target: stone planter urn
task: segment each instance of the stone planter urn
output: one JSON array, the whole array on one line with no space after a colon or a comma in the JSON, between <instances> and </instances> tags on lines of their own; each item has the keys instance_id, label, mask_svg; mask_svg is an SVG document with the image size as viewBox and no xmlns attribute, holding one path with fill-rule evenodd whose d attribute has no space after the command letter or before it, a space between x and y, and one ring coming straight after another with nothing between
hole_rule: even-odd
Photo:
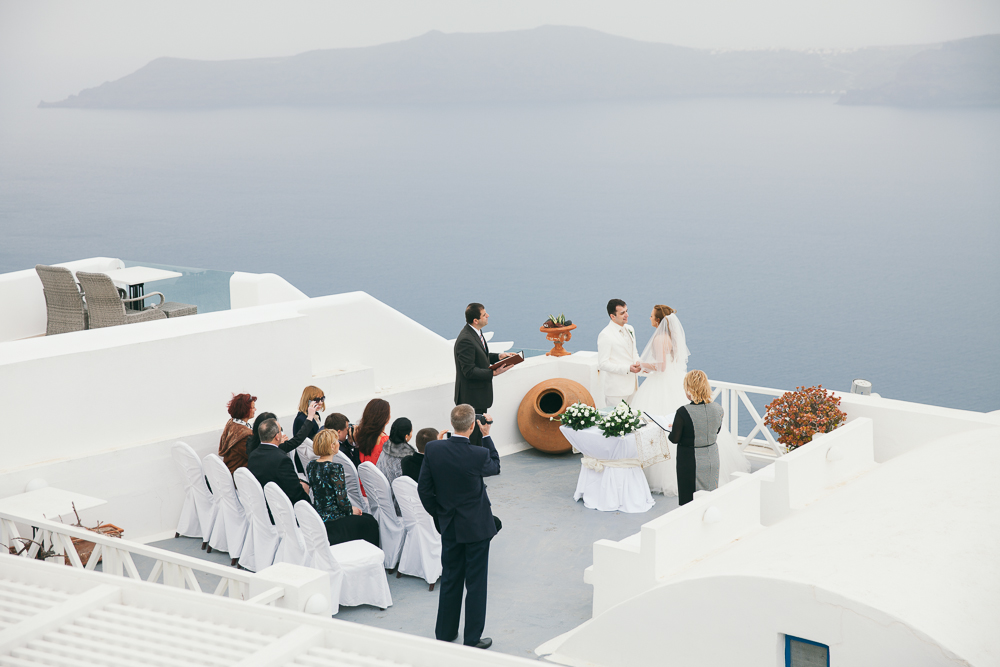
<instances>
[{"instance_id":1,"label":"stone planter urn","mask_svg":"<svg viewBox=\"0 0 1000 667\"><path fill-rule=\"evenodd\" d=\"M552 378L539 383L526 393L519 406L517 418L519 430L526 441L534 448L549 453L563 453L571 450L571 445L559 430L559 421L550 421L550 417L561 415L570 405L581 402L594 407L594 401L590 393L583 385L565 378Z\"/></svg>"},{"instance_id":2,"label":"stone planter urn","mask_svg":"<svg viewBox=\"0 0 1000 667\"><path fill-rule=\"evenodd\" d=\"M540 331L547 334L546 338L554 343L554 347L546 353L546 356L566 356L572 354L563 348L563 343L571 340L571 333L576 327L575 323L570 325L562 327L541 327Z\"/></svg>"}]
</instances>

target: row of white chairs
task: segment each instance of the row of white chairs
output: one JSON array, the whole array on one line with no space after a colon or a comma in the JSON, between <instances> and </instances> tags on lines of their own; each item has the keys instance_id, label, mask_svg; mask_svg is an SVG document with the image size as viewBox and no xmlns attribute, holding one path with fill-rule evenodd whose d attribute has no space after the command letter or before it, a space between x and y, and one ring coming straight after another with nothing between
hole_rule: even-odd
<instances>
[{"instance_id":1,"label":"row of white chairs","mask_svg":"<svg viewBox=\"0 0 1000 667\"><path fill-rule=\"evenodd\" d=\"M384 609L392 604L383 564L385 556L382 550L361 539L329 546L324 523L310 503L301 500L294 509L286 494L273 482L263 490L256 478L245 468L238 468L232 476L218 455L210 454L201 462L192 448L183 442L176 442L172 448L172 456L184 473L186 494L176 534L201 537L205 547L229 553L233 563L255 572L281 561L328 571L331 581L331 598L335 614L341 604L348 606L370 604ZM276 523L270 523L268 505ZM211 491L206 483L206 475L211 485Z\"/></svg>"},{"instance_id":2,"label":"row of white chairs","mask_svg":"<svg viewBox=\"0 0 1000 667\"><path fill-rule=\"evenodd\" d=\"M381 545L386 556L385 567L390 570L396 569L397 578L404 574L421 577L428 583L431 591L442 573L441 556L441 539L434 526L432 518L423 507L418 494L416 481L402 475L393 481L391 489L387 478L376 466L369 462L361 462L358 472L373 514L379 522ZM399 505L402 517L396 516L393 495Z\"/></svg>"}]
</instances>

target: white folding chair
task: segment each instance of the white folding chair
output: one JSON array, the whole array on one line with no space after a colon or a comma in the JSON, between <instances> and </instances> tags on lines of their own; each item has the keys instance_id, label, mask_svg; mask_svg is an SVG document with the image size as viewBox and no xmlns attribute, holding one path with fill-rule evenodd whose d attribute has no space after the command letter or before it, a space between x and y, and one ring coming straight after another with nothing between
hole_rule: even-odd
<instances>
[{"instance_id":1,"label":"white folding chair","mask_svg":"<svg viewBox=\"0 0 1000 667\"><path fill-rule=\"evenodd\" d=\"M372 508L372 513L377 515L379 523L381 548L385 554L385 568L392 571L398 563L403 546L405 531L401 517L396 515L388 481L384 474L372 463L367 461L361 463L358 470L361 483L364 488Z\"/></svg>"},{"instance_id":2,"label":"white folding chair","mask_svg":"<svg viewBox=\"0 0 1000 667\"><path fill-rule=\"evenodd\" d=\"M442 550L441 536L435 528L432 518L424 508L419 498L417 483L409 477L401 476L393 481L392 485L395 496L400 508L405 529L405 539L397 570L397 578L404 574L422 577L429 585L429 590L433 592L435 583L442 574L441 554Z\"/></svg>"},{"instance_id":3,"label":"white folding chair","mask_svg":"<svg viewBox=\"0 0 1000 667\"><path fill-rule=\"evenodd\" d=\"M206 549L209 541L218 510L218 507L206 482L205 474L201 461L191 447L184 442L176 441L171 449L171 455L181 470L185 486L185 498L175 532L175 536L201 537L202 541L202 549Z\"/></svg>"},{"instance_id":4,"label":"white folding chair","mask_svg":"<svg viewBox=\"0 0 1000 667\"><path fill-rule=\"evenodd\" d=\"M340 450L332 459L341 464L343 468L345 476L345 480L348 496L353 506L360 507L364 513L372 514L371 509L367 499L361 492L357 469L354 465L353 461Z\"/></svg>"},{"instance_id":5,"label":"white folding chair","mask_svg":"<svg viewBox=\"0 0 1000 667\"><path fill-rule=\"evenodd\" d=\"M336 615L340 605L349 606L368 604L384 609L392 605L391 595L383 566L384 556L381 549L363 540L355 540L335 545L329 545L325 526L316 510L307 501L301 500L294 507L306 548L307 555L306 566L328 572L330 576L332 609Z\"/></svg>"},{"instance_id":6,"label":"white folding chair","mask_svg":"<svg viewBox=\"0 0 1000 667\"><path fill-rule=\"evenodd\" d=\"M296 520L294 509L288 497L276 483L270 482L264 486L264 494L267 504L271 511L280 540L277 552L274 559L275 563L283 562L298 565L304 565L306 560L305 544Z\"/></svg>"},{"instance_id":7,"label":"white folding chair","mask_svg":"<svg viewBox=\"0 0 1000 667\"><path fill-rule=\"evenodd\" d=\"M239 560L240 566L250 571L257 572L273 564L280 540L277 530L271 522L261 485L247 468L238 468L233 475L239 499L248 515L249 528Z\"/></svg>"},{"instance_id":8,"label":"white folding chair","mask_svg":"<svg viewBox=\"0 0 1000 667\"><path fill-rule=\"evenodd\" d=\"M248 529L247 517L237 495L233 478L224 462L215 454L209 454L203 460L204 469L213 491L213 495L219 504L219 510L209 543L209 546L217 550L229 553L232 565L236 565L241 553Z\"/></svg>"}]
</instances>

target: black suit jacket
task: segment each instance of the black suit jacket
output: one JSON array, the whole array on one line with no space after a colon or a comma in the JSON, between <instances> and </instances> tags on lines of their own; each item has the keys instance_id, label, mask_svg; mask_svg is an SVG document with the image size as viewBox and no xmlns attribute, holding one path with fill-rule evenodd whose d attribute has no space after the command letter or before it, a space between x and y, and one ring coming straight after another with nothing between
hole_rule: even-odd
<instances>
[{"instance_id":1,"label":"black suit jacket","mask_svg":"<svg viewBox=\"0 0 1000 667\"><path fill-rule=\"evenodd\" d=\"M453 436L449 440L435 441L427 444L418 482L418 492L423 506L437 522L441 534L454 525L455 541L461 544L491 539L497 532L483 478L500 473L500 458L489 436L483 439L483 446L472 445L467 437Z\"/></svg>"},{"instance_id":2,"label":"black suit jacket","mask_svg":"<svg viewBox=\"0 0 1000 667\"><path fill-rule=\"evenodd\" d=\"M309 497L302 487L291 460L288 455L276 446L268 444L261 444L249 454L247 467L263 487L269 482L275 482L289 498L293 505L300 500L310 502Z\"/></svg>"},{"instance_id":3,"label":"black suit jacket","mask_svg":"<svg viewBox=\"0 0 1000 667\"><path fill-rule=\"evenodd\" d=\"M457 336L454 348L456 370L455 393L455 404L469 404L479 413L485 413L493 404L493 391L492 387L493 373L488 366L499 361L499 354L488 353L477 330L467 324Z\"/></svg>"}]
</instances>

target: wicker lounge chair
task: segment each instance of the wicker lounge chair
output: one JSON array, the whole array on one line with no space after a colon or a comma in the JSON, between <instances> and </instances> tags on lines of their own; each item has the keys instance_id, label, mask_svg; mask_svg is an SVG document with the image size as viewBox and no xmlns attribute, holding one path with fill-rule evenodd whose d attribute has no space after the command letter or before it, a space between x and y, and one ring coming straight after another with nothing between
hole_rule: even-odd
<instances>
[{"instance_id":1,"label":"wicker lounge chair","mask_svg":"<svg viewBox=\"0 0 1000 667\"><path fill-rule=\"evenodd\" d=\"M83 297L71 271L62 267L36 265L35 269L42 283L47 312L46 335L51 335L87 329L87 317Z\"/></svg>"},{"instance_id":2,"label":"wicker lounge chair","mask_svg":"<svg viewBox=\"0 0 1000 667\"><path fill-rule=\"evenodd\" d=\"M167 315L155 306L136 312L128 312L125 307L125 303L140 302L154 296L159 296L161 305L164 300L163 293L154 292L132 299L123 299L110 277L102 273L91 273L78 271L76 275L83 289L86 299L91 329L155 320L166 319Z\"/></svg>"}]
</instances>

